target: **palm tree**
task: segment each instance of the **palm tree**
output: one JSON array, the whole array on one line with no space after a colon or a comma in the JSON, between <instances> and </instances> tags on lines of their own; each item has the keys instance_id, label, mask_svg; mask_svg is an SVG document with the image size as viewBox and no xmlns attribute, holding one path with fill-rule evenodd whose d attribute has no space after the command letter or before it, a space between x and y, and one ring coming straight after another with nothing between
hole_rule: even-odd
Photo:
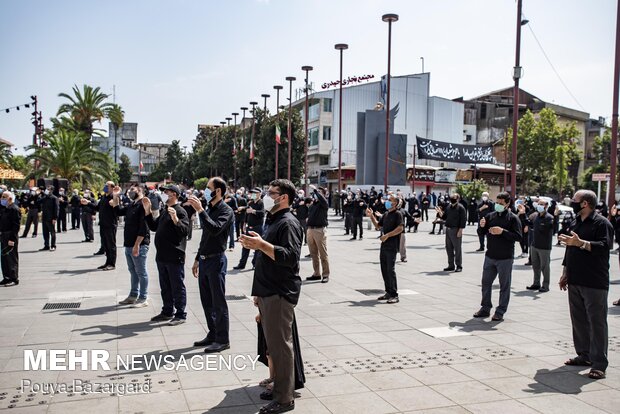
<instances>
[{"instance_id":1,"label":"palm tree","mask_svg":"<svg viewBox=\"0 0 620 414\"><path fill-rule=\"evenodd\" d=\"M11 146L3 142L0 142L0 165L8 167L11 165L12 161L13 155L12 156Z\"/></svg>"},{"instance_id":2,"label":"palm tree","mask_svg":"<svg viewBox=\"0 0 620 414\"><path fill-rule=\"evenodd\" d=\"M110 121L114 129L114 162L118 164L118 158L117 151L118 153L117 135L118 129L122 127L124 120L124 112L119 104L112 103L106 111L106 116Z\"/></svg>"},{"instance_id":3,"label":"palm tree","mask_svg":"<svg viewBox=\"0 0 620 414\"><path fill-rule=\"evenodd\" d=\"M26 179L42 177L60 177L65 178L72 182L80 182L83 186L91 184L96 181L110 179L113 174L113 165L109 155L99 152L91 147L89 137L82 133L61 128L46 131L44 138L45 146L41 147L30 145L26 150L34 150L33 154L28 155L27 161L37 160L36 167L27 175Z\"/></svg>"},{"instance_id":4,"label":"palm tree","mask_svg":"<svg viewBox=\"0 0 620 414\"><path fill-rule=\"evenodd\" d=\"M113 104L104 102L109 96L101 92L99 87L94 88L88 85L83 85L82 91L74 84L73 91L73 96L60 92L59 97L68 99L70 103L65 103L60 106L57 115L58 116L66 114L73 120L74 126L77 130L84 133L90 139L94 132L93 124L100 121L106 117L106 112L111 108Z\"/></svg>"}]
</instances>

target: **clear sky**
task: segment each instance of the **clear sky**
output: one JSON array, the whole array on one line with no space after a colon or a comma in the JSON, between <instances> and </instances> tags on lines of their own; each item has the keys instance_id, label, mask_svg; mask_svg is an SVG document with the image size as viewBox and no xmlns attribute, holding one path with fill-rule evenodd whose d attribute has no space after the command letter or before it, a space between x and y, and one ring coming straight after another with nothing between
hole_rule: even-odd
<instances>
[{"instance_id":1,"label":"clear sky","mask_svg":"<svg viewBox=\"0 0 620 414\"><path fill-rule=\"evenodd\" d=\"M99 86L109 94L116 84L116 100L125 110L127 122L138 122L139 142L169 142L176 138L190 147L199 123L217 123L254 99L262 103L261 93L275 94L272 85L285 84L285 76L297 76L295 87L302 87L302 65L315 66L309 77L317 85L339 77L338 55L334 43L349 43L344 59L344 76L374 74L377 78L387 71L387 24L380 20L383 13L398 13L401 19L393 25L392 75L422 72L420 57L424 57L425 70L431 72L431 95L468 98L511 85L515 51L516 2L512 0L90 0L0 0L0 109L29 102L29 95L37 94L47 126L62 101L57 93L70 91L73 84ZM524 71L521 87L544 100L588 112L594 117L611 117L616 6L613 0L524 0L523 13L541 44L578 103L569 94L546 61L528 26L523 27L521 61ZM31 111L0 111L0 136L13 142L21 152L32 141ZM267 105L275 109L275 97Z\"/></svg>"}]
</instances>

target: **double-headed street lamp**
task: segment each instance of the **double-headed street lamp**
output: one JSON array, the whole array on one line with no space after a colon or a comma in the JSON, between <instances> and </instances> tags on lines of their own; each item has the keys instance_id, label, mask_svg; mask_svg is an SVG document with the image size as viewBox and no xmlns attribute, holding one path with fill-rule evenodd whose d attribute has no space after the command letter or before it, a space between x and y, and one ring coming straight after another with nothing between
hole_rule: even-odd
<instances>
[{"instance_id":1,"label":"double-headed street lamp","mask_svg":"<svg viewBox=\"0 0 620 414\"><path fill-rule=\"evenodd\" d=\"M252 105L252 123L251 136L250 147L251 169L251 177L252 175L251 183L252 189L254 186L254 147L255 125L255 109L258 102L252 101L251 100L250 105Z\"/></svg>"},{"instance_id":2,"label":"double-headed street lamp","mask_svg":"<svg viewBox=\"0 0 620 414\"><path fill-rule=\"evenodd\" d=\"M240 114L236 112L232 113L232 114L234 118L233 139L233 156L234 154L233 163L233 186L236 187L236 158L237 151L236 142L237 136L236 138L237 126L237 116Z\"/></svg>"},{"instance_id":3,"label":"double-headed street lamp","mask_svg":"<svg viewBox=\"0 0 620 414\"><path fill-rule=\"evenodd\" d=\"M283 86L279 85L274 85L273 87L276 92L276 109L278 128L279 126L279 98L280 92L283 88ZM275 179L278 179L279 159L279 146L280 142L276 141L275 148Z\"/></svg>"},{"instance_id":4,"label":"double-headed street lamp","mask_svg":"<svg viewBox=\"0 0 620 414\"><path fill-rule=\"evenodd\" d=\"M309 90L308 81L308 75L309 71L313 70L313 66L302 66L301 70L305 71L305 134L304 157L304 179L303 188L306 193L306 187L309 179L308 176L308 138L308 121L309 117L308 110L308 94Z\"/></svg>"},{"instance_id":5,"label":"double-headed street lamp","mask_svg":"<svg viewBox=\"0 0 620 414\"><path fill-rule=\"evenodd\" d=\"M384 194L386 194L388 185L389 162L390 120L390 95L391 73L391 41L392 23L398 21L399 18L397 14L384 14L381 20L388 23L388 47L387 82L386 112L386 136L385 155L384 190Z\"/></svg>"},{"instance_id":6,"label":"double-headed street lamp","mask_svg":"<svg viewBox=\"0 0 620 414\"><path fill-rule=\"evenodd\" d=\"M289 100L288 123L287 133L288 147L288 152L287 175L287 179L290 180L291 178L291 163L292 141L292 127L291 123L292 111L292 82L296 80L296 77L289 76L285 78L289 83Z\"/></svg>"},{"instance_id":7,"label":"double-headed street lamp","mask_svg":"<svg viewBox=\"0 0 620 414\"><path fill-rule=\"evenodd\" d=\"M342 174L341 170L342 162L342 89L343 67L343 51L348 49L348 45L343 43L335 44L335 49L340 51L340 71L339 94L339 121L338 144L338 192L342 191Z\"/></svg>"}]
</instances>

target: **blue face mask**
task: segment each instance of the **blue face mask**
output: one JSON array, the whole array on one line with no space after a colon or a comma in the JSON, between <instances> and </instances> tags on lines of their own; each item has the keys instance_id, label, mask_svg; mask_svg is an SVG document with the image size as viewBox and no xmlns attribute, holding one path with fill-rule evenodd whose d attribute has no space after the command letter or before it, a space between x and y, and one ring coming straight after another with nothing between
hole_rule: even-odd
<instances>
[{"instance_id":1,"label":"blue face mask","mask_svg":"<svg viewBox=\"0 0 620 414\"><path fill-rule=\"evenodd\" d=\"M106 184L103 188L103 192L107 194L108 193L108 189L109 189L107 185Z\"/></svg>"},{"instance_id":2,"label":"blue face mask","mask_svg":"<svg viewBox=\"0 0 620 414\"><path fill-rule=\"evenodd\" d=\"M385 201L385 206L387 210L388 208L388 210L392 208L392 202L390 201Z\"/></svg>"},{"instance_id":3,"label":"blue face mask","mask_svg":"<svg viewBox=\"0 0 620 414\"><path fill-rule=\"evenodd\" d=\"M1 199L0 200L0 205L5 206L5 208L8 204L8 199L3 199L5 198Z\"/></svg>"},{"instance_id":4,"label":"blue face mask","mask_svg":"<svg viewBox=\"0 0 620 414\"><path fill-rule=\"evenodd\" d=\"M209 204L212 199L212 192L211 190L207 188L204 193L205 201L206 199L207 204Z\"/></svg>"},{"instance_id":5,"label":"blue face mask","mask_svg":"<svg viewBox=\"0 0 620 414\"><path fill-rule=\"evenodd\" d=\"M545 211L545 207L542 205L538 205L537 204L536 209L539 213L543 213Z\"/></svg>"}]
</instances>

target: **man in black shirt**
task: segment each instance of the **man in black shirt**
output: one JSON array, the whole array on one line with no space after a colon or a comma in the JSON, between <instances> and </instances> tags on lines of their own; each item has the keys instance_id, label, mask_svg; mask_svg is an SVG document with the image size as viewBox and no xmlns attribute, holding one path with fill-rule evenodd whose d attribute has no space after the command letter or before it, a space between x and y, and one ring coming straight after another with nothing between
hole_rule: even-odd
<instances>
[{"instance_id":1,"label":"man in black shirt","mask_svg":"<svg viewBox=\"0 0 620 414\"><path fill-rule=\"evenodd\" d=\"M400 240L401 234L404 230L404 222L402 214L398 209L399 199L391 194L385 204L387 211L377 220L374 213L371 209L367 209L366 213L377 230L382 229L380 253L380 264L386 293L377 299L380 300L387 300L387 303L399 303L397 287L397 281L395 269L396 256L400 248Z\"/></svg>"},{"instance_id":2,"label":"man in black shirt","mask_svg":"<svg viewBox=\"0 0 620 414\"><path fill-rule=\"evenodd\" d=\"M548 202L540 198L535 205L536 213L532 214L529 220L531 224L528 231L532 241L530 249L531 259L534 275L534 280L532 285L525 287L529 290L538 290L541 292L548 292L550 281L550 259L554 226L554 217L547 212ZM541 274L541 270L544 277L542 287L540 283Z\"/></svg>"},{"instance_id":3,"label":"man in black shirt","mask_svg":"<svg viewBox=\"0 0 620 414\"><path fill-rule=\"evenodd\" d=\"M20 210L14 202L15 196L11 191L3 191L0 201L3 210L0 216L0 245L2 254L0 260L3 278L0 282L0 286L14 286L19 284L19 277L18 267L19 263L18 252L18 239L21 220L21 214Z\"/></svg>"},{"instance_id":4,"label":"man in black shirt","mask_svg":"<svg viewBox=\"0 0 620 414\"><path fill-rule=\"evenodd\" d=\"M263 202L260 197L262 191L258 188L255 188L250 191L250 200L246 209L246 232L252 231L260 235L263 233L263 226L265 211L263 206ZM243 247L240 261L238 265L232 268L236 270L241 270L245 268L249 255L250 250ZM252 262L252 267L254 268L256 257L254 255Z\"/></svg>"},{"instance_id":5,"label":"man in black shirt","mask_svg":"<svg viewBox=\"0 0 620 414\"><path fill-rule=\"evenodd\" d=\"M114 183L111 181L107 181L103 189L104 193L99 200L97 207L99 214L100 238L101 236L102 249L106 256L106 262L97 268L105 271L114 270L117 256L116 235L118 218L117 215L118 208L112 206Z\"/></svg>"},{"instance_id":6,"label":"man in black shirt","mask_svg":"<svg viewBox=\"0 0 620 414\"><path fill-rule=\"evenodd\" d=\"M38 232L39 215L39 200L41 196L39 189L34 187L30 189L30 193L25 196L24 202L21 206L27 209L27 217L23 234L22 234L21 238L27 237L29 231L32 224L34 224L34 230L32 236L34 238L36 237Z\"/></svg>"},{"instance_id":7,"label":"man in black shirt","mask_svg":"<svg viewBox=\"0 0 620 414\"><path fill-rule=\"evenodd\" d=\"M329 206L325 195L325 189L317 189L314 185L310 185L311 194L313 202L309 209L307 236L308 238L308 245L313 266L313 275L305 279L308 280L321 280L322 283L328 283L330 274L329 261L327 250L327 240L328 210Z\"/></svg>"},{"instance_id":8,"label":"man in black shirt","mask_svg":"<svg viewBox=\"0 0 620 414\"><path fill-rule=\"evenodd\" d=\"M343 201L343 205L342 210L344 217L345 235L349 235L353 224L352 216L353 210L353 205L354 201L351 193L347 193L342 196Z\"/></svg>"},{"instance_id":9,"label":"man in black shirt","mask_svg":"<svg viewBox=\"0 0 620 414\"><path fill-rule=\"evenodd\" d=\"M56 223L59 213L59 207L58 198L53 194L54 190L54 186L48 186L44 193L43 197L39 199L39 207L42 213L42 222L44 246L40 251L52 251L56 250ZM50 242L50 237L51 239L51 245Z\"/></svg>"},{"instance_id":10,"label":"man in black shirt","mask_svg":"<svg viewBox=\"0 0 620 414\"><path fill-rule=\"evenodd\" d=\"M481 309L472 316L479 318L490 316L490 311L493 307L491 300L493 281L499 276L500 294L499 304L492 318L493 321L501 321L509 303L512 269L514 258L514 243L520 241L522 236L521 229L521 223L518 217L510 210L511 198L508 193L502 192L497 195L494 211L481 220L478 233L487 236L487 250L484 261L482 279L482 294Z\"/></svg>"},{"instance_id":11,"label":"man in black shirt","mask_svg":"<svg viewBox=\"0 0 620 414\"><path fill-rule=\"evenodd\" d=\"M482 192L482 198L481 202L478 206L478 214L479 220L481 220L494 211L494 204L489 198L489 192ZM480 231L480 226L479 224L478 231L480 247L475 251L480 252L485 251L485 233Z\"/></svg>"},{"instance_id":12,"label":"man in black shirt","mask_svg":"<svg viewBox=\"0 0 620 414\"><path fill-rule=\"evenodd\" d=\"M577 356L565 362L566 365L592 366L588 375L592 379L605 379L605 372L608 365L607 353L608 347L607 303L609 286L609 253L613 245L613 227L607 219L594 211L598 201L594 192L587 190L578 190L571 200L571 206L577 216L571 226L571 235L559 235L561 242L567 245L563 262L563 273L560 279L560 288L569 292L569 306L572 325L573 340Z\"/></svg>"},{"instance_id":13,"label":"man in black shirt","mask_svg":"<svg viewBox=\"0 0 620 414\"><path fill-rule=\"evenodd\" d=\"M65 189L61 187L58 191L59 212L56 231L57 233L66 232L67 230L67 208L69 204L67 196L65 193Z\"/></svg>"},{"instance_id":14,"label":"man in black shirt","mask_svg":"<svg viewBox=\"0 0 620 414\"><path fill-rule=\"evenodd\" d=\"M113 191L113 198L112 207L118 207L118 216L125 216L124 233L124 240L123 244L125 251L125 255L131 278L131 283L130 292L127 298L118 303L122 305L132 305L135 307L143 307L148 306L147 298L148 282L148 276L146 263L150 242L150 232L145 220L145 212L142 203L142 199L146 190L141 185L135 184L129 188L127 195L132 202L126 206L121 204L121 188L117 186Z\"/></svg>"},{"instance_id":15,"label":"man in black shirt","mask_svg":"<svg viewBox=\"0 0 620 414\"><path fill-rule=\"evenodd\" d=\"M94 238L93 221L96 214L97 206L94 199L92 198L90 190L86 189L82 198L80 199L81 211L82 228L85 235L85 239L84 242L93 242Z\"/></svg>"},{"instance_id":16,"label":"man in black shirt","mask_svg":"<svg viewBox=\"0 0 620 414\"><path fill-rule=\"evenodd\" d=\"M271 403L261 408L260 413L279 413L294 410L294 359L292 335L292 327L294 316L294 308L300 298L301 282L299 275L302 235L302 227L290 211L290 207L295 197L295 187L289 180L279 179L271 182L265 201L265 209L269 212L267 229L263 238L254 232L241 236L240 241L245 248L257 250L257 260L252 289L252 293L259 308L262 327L275 372Z\"/></svg>"},{"instance_id":17,"label":"man in black shirt","mask_svg":"<svg viewBox=\"0 0 620 414\"><path fill-rule=\"evenodd\" d=\"M150 199L146 196L142 200L147 224L151 231L155 231L156 263L158 268L161 294L163 305L161 313L150 320L155 322L169 321L169 325L174 326L184 323L186 319L186 291L184 283L184 271L186 240L190 223L186 212L178 201L181 193L179 187L175 185L169 185L162 188L165 196L166 207L157 218L153 218Z\"/></svg>"},{"instance_id":18,"label":"man in black shirt","mask_svg":"<svg viewBox=\"0 0 620 414\"><path fill-rule=\"evenodd\" d=\"M226 190L226 183L221 177L215 177L209 180L205 194L208 210L205 211L199 199L193 195L188 200L198 215L202 229L202 235L199 248L192 267L192 273L198 280L201 301L208 328L208 335L202 340L195 342L193 346L206 346L204 353L219 352L229 348L229 314L225 296L227 260L225 253L227 241L231 232L233 232L234 211L223 200Z\"/></svg>"},{"instance_id":19,"label":"man in black shirt","mask_svg":"<svg viewBox=\"0 0 620 414\"><path fill-rule=\"evenodd\" d=\"M294 203L293 202L292 211L295 216L299 221L302 227L304 236L304 245L308 244L307 243L307 222L309 210L309 207L312 203L312 198L308 197L304 197L304 193L300 192L298 197Z\"/></svg>"},{"instance_id":20,"label":"man in black shirt","mask_svg":"<svg viewBox=\"0 0 620 414\"><path fill-rule=\"evenodd\" d=\"M450 204L438 214L444 220L444 224L446 229L445 234L445 246L448 257L448 267L442 270L449 271L462 272L462 238L464 229L466 226L466 208L459 202L460 198L459 194L454 193L450 197Z\"/></svg>"},{"instance_id":21,"label":"man in black shirt","mask_svg":"<svg viewBox=\"0 0 620 414\"><path fill-rule=\"evenodd\" d=\"M229 241L228 245L229 251L233 251L235 244L235 217L233 213L233 218L231 225L231 228L229 234ZM234 214L234 212L238 210L237 200L234 196L234 194L226 194L224 201L232 210Z\"/></svg>"},{"instance_id":22,"label":"man in black shirt","mask_svg":"<svg viewBox=\"0 0 620 414\"><path fill-rule=\"evenodd\" d=\"M352 220L353 220L352 227L352 233L353 237L349 240L356 240L359 227L359 239L362 240L363 238L363 219L366 210L368 206L362 198L360 192L358 194L353 202L353 207Z\"/></svg>"},{"instance_id":23,"label":"man in black shirt","mask_svg":"<svg viewBox=\"0 0 620 414\"><path fill-rule=\"evenodd\" d=\"M80 197L77 189L74 189L70 200L71 214L71 230L80 229L80 216L81 212Z\"/></svg>"}]
</instances>

